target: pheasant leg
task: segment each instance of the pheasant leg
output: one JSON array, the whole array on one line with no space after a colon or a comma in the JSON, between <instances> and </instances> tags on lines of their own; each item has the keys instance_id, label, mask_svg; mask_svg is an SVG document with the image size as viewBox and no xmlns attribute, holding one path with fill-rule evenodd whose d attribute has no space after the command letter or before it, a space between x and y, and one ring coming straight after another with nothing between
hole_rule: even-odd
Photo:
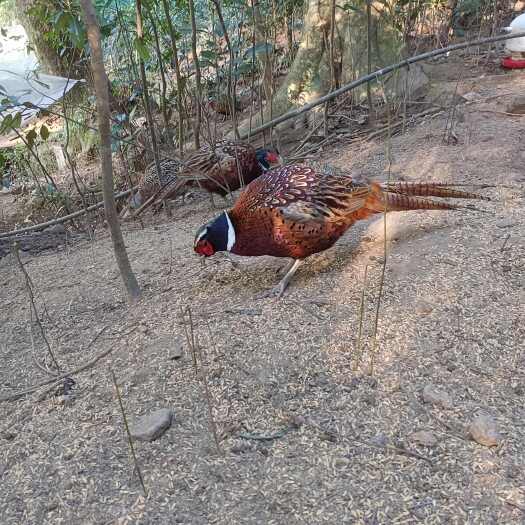
<instances>
[{"instance_id":1,"label":"pheasant leg","mask_svg":"<svg viewBox=\"0 0 525 525\"><path fill-rule=\"evenodd\" d=\"M299 259L296 260L294 260L291 266L281 281L273 288L265 292L258 297L260 298L266 298L274 296L281 298L293 276L303 261Z\"/></svg>"},{"instance_id":2,"label":"pheasant leg","mask_svg":"<svg viewBox=\"0 0 525 525\"><path fill-rule=\"evenodd\" d=\"M284 276L288 273L295 263L295 259L291 259L289 262L289 263L282 267L277 270L276 273L282 275L280 276Z\"/></svg>"}]
</instances>

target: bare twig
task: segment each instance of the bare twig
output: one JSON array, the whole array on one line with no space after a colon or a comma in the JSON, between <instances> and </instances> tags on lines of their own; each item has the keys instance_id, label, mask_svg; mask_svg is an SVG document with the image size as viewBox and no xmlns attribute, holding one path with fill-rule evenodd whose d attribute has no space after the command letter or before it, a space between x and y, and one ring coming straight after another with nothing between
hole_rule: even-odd
<instances>
[{"instance_id":1,"label":"bare twig","mask_svg":"<svg viewBox=\"0 0 525 525\"><path fill-rule=\"evenodd\" d=\"M223 455L218 436L217 427L214 417L213 412L212 400L207 379L206 370L202 362L202 354L198 343L194 351L198 352L201 364L201 369L197 372L203 384L207 405L210 427L210 429L213 435L217 450L220 455Z\"/></svg>"},{"instance_id":2,"label":"bare twig","mask_svg":"<svg viewBox=\"0 0 525 525\"><path fill-rule=\"evenodd\" d=\"M382 265L382 270L380 279L380 283L377 300L376 311L374 323L373 344L370 359L370 375L373 375L378 343L378 331L379 315L384 284L387 260L387 222L388 204L386 199L384 199L384 216L383 220L384 230L384 251ZM386 91L383 85L383 92L387 108L388 128L388 133L386 143L386 154L388 166L387 186L390 182L392 163L391 140L391 131L390 127L391 117L391 111L389 102L386 98Z\"/></svg>"},{"instance_id":3,"label":"bare twig","mask_svg":"<svg viewBox=\"0 0 525 525\"><path fill-rule=\"evenodd\" d=\"M184 327L187 341L192 355L193 365L196 377L201 380L204 390L209 419L210 430L213 436L217 450L220 455L224 455L219 441L216 423L213 414L212 400L207 380L205 367L195 331L190 307L188 307L185 310L181 310ZM186 325L185 313L188 313L189 326Z\"/></svg>"},{"instance_id":4,"label":"bare twig","mask_svg":"<svg viewBox=\"0 0 525 525\"><path fill-rule=\"evenodd\" d=\"M367 282L368 264L367 264L364 271L363 284L360 307L359 320L359 327L357 343L355 362L354 367L354 371L358 371L357 370L360 364L362 353L362 333L364 317Z\"/></svg>"},{"instance_id":5,"label":"bare twig","mask_svg":"<svg viewBox=\"0 0 525 525\"><path fill-rule=\"evenodd\" d=\"M116 378L115 374L111 368L109 368L115 388L116 393L121 411L126 432L130 449L134 463L135 469L138 475L145 497L148 495L147 491L142 474L135 451L126 415L124 408L122 399Z\"/></svg>"},{"instance_id":6,"label":"bare twig","mask_svg":"<svg viewBox=\"0 0 525 525\"><path fill-rule=\"evenodd\" d=\"M108 355L117 345L111 345L110 347L97 355L92 359L79 367L61 375L51 379L42 382L22 390L11 393L0 397L0 402L10 401L32 393L39 389L52 383L57 383L61 380L77 374L93 366L101 359ZM106 326L100 331L94 339L87 347L88 349L108 327ZM125 335L127 335L136 329L134 328Z\"/></svg>"},{"instance_id":7,"label":"bare twig","mask_svg":"<svg viewBox=\"0 0 525 525\"><path fill-rule=\"evenodd\" d=\"M389 445L383 445L377 444L367 441L362 441L358 439L352 438L355 441L363 445L382 450L395 452L395 453L411 457L418 459L423 460L431 464L433 463L431 459L416 452L403 448L393 446Z\"/></svg>"},{"instance_id":8,"label":"bare twig","mask_svg":"<svg viewBox=\"0 0 525 525\"><path fill-rule=\"evenodd\" d=\"M34 315L36 324L38 325L41 335L45 343L47 350L58 374L61 370L61 369L49 343L37 309L35 304L35 300L32 287L32 282L20 258L19 249L19 243L15 242L12 246L12 252L23 274L26 288L30 302L30 310Z\"/></svg>"},{"instance_id":9,"label":"bare twig","mask_svg":"<svg viewBox=\"0 0 525 525\"><path fill-rule=\"evenodd\" d=\"M488 109L479 109L476 111L480 112L498 114L503 116L516 117L525 117L525 114L513 113Z\"/></svg>"},{"instance_id":10,"label":"bare twig","mask_svg":"<svg viewBox=\"0 0 525 525\"><path fill-rule=\"evenodd\" d=\"M18 235L41 230L54 225L63 223L82 215L90 211L104 207L104 202L101 201L85 209L80 210L65 216L42 223L28 227L10 231L8 232L0 233L0 238L6 238ZM134 187L123 192L114 195L115 200L126 197L134 191L138 189L139 185Z\"/></svg>"}]
</instances>

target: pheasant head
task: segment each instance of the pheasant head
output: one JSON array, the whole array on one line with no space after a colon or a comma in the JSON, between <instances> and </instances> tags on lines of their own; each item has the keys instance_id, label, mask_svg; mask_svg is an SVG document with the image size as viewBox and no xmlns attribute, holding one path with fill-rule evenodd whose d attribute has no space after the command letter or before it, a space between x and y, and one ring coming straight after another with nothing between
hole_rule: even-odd
<instances>
[{"instance_id":1,"label":"pheasant head","mask_svg":"<svg viewBox=\"0 0 525 525\"><path fill-rule=\"evenodd\" d=\"M260 148L256 150L256 157L259 164L264 171L268 170L282 163L282 160L277 150Z\"/></svg>"},{"instance_id":2,"label":"pheasant head","mask_svg":"<svg viewBox=\"0 0 525 525\"><path fill-rule=\"evenodd\" d=\"M230 251L234 245L236 240L235 230L229 216L227 211L224 212L206 224L200 227L196 234L194 242L194 251L201 256L209 257L220 251Z\"/></svg>"}]
</instances>

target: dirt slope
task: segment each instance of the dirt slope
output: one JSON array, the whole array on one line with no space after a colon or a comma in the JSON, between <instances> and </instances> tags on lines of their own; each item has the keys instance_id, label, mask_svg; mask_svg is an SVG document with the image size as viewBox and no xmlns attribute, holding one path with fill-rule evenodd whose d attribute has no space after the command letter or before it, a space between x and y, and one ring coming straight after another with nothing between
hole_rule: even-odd
<instances>
[{"instance_id":1,"label":"dirt slope","mask_svg":"<svg viewBox=\"0 0 525 525\"><path fill-rule=\"evenodd\" d=\"M371 359L375 304L380 282L383 235L382 218L354 228L330 251L306 263L282 301L254 297L276 282L282 262L268 258L241 260L238 270L220 257L201 267L190 249L196 228L216 213L202 197L176 211L177 219L140 229L129 226L125 236L132 263L145 291L141 303L131 308L124 303L109 240L102 236L94 242L23 259L35 285L44 327L62 368L70 371L110 348L109 356L73 378L77 381L72 398L38 392L0 405L0 510L3 524L40 523L330 524L343 523L523 523L525 506L525 355L525 279L524 118L502 114L511 95L523 92L525 81L515 76L483 84L476 92L489 101L460 107L454 146L442 144L448 113L427 119L392 141L392 177L514 185L485 192L495 200L479 206L494 213L419 212L388 215L388 256L373 378L366 375ZM37 337L33 353L27 329L28 301L21 274L10 256L0 260L0 387L2 396L48 379L35 363L43 363L44 343ZM125 407L130 419L165 406L175 410L173 425L159 441L135 444L149 494L145 501L131 462L120 413L109 374L109 364L118 377ZM367 175L386 177L385 145L381 141L347 146L325 154L323 159ZM223 456L217 453L210 429L203 384L195 378L180 311L190 306L207 367L207 378ZM490 414L500 428L501 444L489 449L470 440L467 426L478 413ZM362 359L356 357L363 272L368 264ZM448 393L453 405L447 408L423 402L422 389L429 384ZM435 447L416 444L413 432L429 431L436 440Z\"/></svg>"}]
</instances>

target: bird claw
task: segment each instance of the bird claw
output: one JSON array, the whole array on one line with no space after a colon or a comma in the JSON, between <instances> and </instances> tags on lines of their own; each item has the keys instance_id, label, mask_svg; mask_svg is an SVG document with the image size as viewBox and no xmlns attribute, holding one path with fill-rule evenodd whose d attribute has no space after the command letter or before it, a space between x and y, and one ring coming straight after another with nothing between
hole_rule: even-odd
<instances>
[{"instance_id":1,"label":"bird claw","mask_svg":"<svg viewBox=\"0 0 525 525\"><path fill-rule=\"evenodd\" d=\"M286 286L282 286L282 284L279 284L279 285L260 293L256 295L256 298L259 299L273 298L274 297L280 299L284 293Z\"/></svg>"}]
</instances>

